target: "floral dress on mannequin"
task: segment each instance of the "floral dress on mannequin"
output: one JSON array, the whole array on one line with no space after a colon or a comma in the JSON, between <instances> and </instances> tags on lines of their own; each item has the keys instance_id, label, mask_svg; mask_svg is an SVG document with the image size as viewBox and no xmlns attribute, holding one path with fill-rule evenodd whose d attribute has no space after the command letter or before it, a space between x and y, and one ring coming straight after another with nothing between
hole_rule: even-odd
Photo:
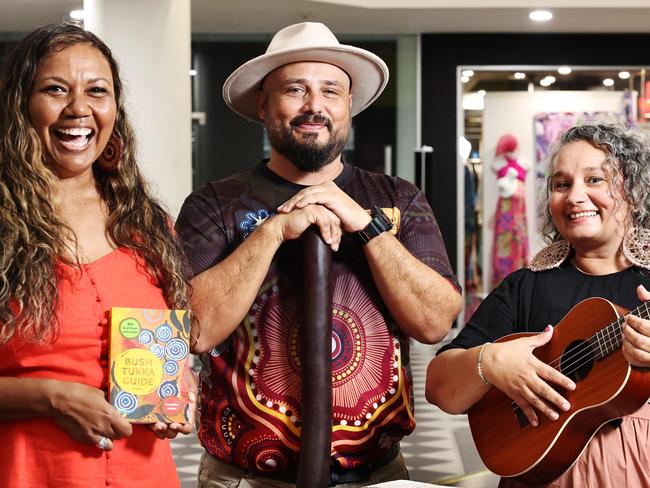
<instances>
[{"instance_id":1,"label":"floral dress on mannequin","mask_svg":"<svg viewBox=\"0 0 650 488\"><path fill-rule=\"evenodd\" d=\"M501 137L497 143L496 158L493 167L497 174L497 183L499 194L494 220L495 224L492 251L492 288L496 287L509 273L528 265L528 238L526 218L525 191L525 181L527 168L516 159L518 143L515 137L509 134Z\"/></svg>"}]
</instances>

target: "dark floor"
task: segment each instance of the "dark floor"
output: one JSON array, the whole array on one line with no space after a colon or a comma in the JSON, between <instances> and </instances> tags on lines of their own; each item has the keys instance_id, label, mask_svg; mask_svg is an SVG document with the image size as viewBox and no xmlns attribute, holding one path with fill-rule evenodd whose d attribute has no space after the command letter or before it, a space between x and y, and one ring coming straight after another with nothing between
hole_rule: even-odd
<instances>
[{"instance_id":1,"label":"dark floor","mask_svg":"<svg viewBox=\"0 0 650 488\"><path fill-rule=\"evenodd\" d=\"M498 478L486 470L474 447L468 425L466 415L450 416L426 402L423 396L426 367L431 357L440 345L430 346L414 343L411 349L412 370L416 395L415 410L417 425L414 433L402 441L402 449L412 480L422 482L450 486L470 488L492 488L497 486ZM203 450L198 443L197 438L193 435L180 438L173 441L172 448L183 488L196 487L196 475L198 463Z\"/></svg>"}]
</instances>

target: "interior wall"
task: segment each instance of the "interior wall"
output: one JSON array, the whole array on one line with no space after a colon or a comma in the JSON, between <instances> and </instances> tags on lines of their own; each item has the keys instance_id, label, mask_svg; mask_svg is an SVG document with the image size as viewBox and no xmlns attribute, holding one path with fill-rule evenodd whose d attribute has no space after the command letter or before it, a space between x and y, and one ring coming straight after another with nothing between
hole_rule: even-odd
<instances>
[{"instance_id":1,"label":"interior wall","mask_svg":"<svg viewBox=\"0 0 650 488\"><path fill-rule=\"evenodd\" d=\"M192 42L193 68L198 71L193 81L193 112L205 112L205 125L194 125L194 159L193 184L195 188L206 182L221 179L258 164L263 157L263 125L248 121L228 108L222 97L222 86L229 75L240 65L264 52L266 42Z\"/></svg>"},{"instance_id":2,"label":"interior wall","mask_svg":"<svg viewBox=\"0 0 650 488\"><path fill-rule=\"evenodd\" d=\"M421 143L434 147L433 168L428 177L427 194L441 229L452 265L457 270L457 226L464 224L457 219L457 200L459 179L456 174L457 162L458 95L461 88L457 75L457 66L477 67L500 66L561 66L642 66L647 64L647 47L650 43L650 35L646 34L423 34L421 46L422 72L422 128Z\"/></svg>"},{"instance_id":3,"label":"interior wall","mask_svg":"<svg viewBox=\"0 0 650 488\"><path fill-rule=\"evenodd\" d=\"M9 40L5 41L0 41L0 65L3 63L15 45L16 45L17 41L12 41Z\"/></svg>"},{"instance_id":4,"label":"interior wall","mask_svg":"<svg viewBox=\"0 0 650 488\"><path fill-rule=\"evenodd\" d=\"M83 5L85 14L84 27L99 36L111 49L120 66L120 74L124 87L125 107L136 134L138 166L149 183L151 193L163 202L174 218L179 212L183 202L192 189L191 172L191 91L188 71L190 63L191 14L190 0L142 0L135 2L128 0L84 0Z\"/></svg>"},{"instance_id":5,"label":"interior wall","mask_svg":"<svg viewBox=\"0 0 650 488\"><path fill-rule=\"evenodd\" d=\"M352 164L367 170L377 172L384 172L385 164L385 146L391 146L391 156L390 167L395 169L395 160L397 152L397 87L398 83L397 70L397 42L392 40L365 41L361 40L346 41L344 37L340 41L345 44L350 44L372 52L381 58L386 64L390 73L389 83L378 99L368 108L353 118L352 123L354 130L354 149L349 156L349 160Z\"/></svg>"},{"instance_id":6,"label":"interior wall","mask_svg":"<svg viewBox=\"0 0 650 488\"><path fill-rule=\"evenodd\" d=\"M419 122L420 97L419 88L419 36L400 36L397 41L397 76L393 76L397 81L397 128L396 175L401 177L411 182L415 182L414 149L419 147L419 133L420 129Z\"/></svg>"},{"instance_id":7,"label":"interior wall","mask_svg":"<svg viewBox=\"0 0 650 488\"><path fill-rule=\"evenodd\" d=\"M491 290L492 256L492 247L494 235L494 218L498 197L496 172L492 170L497 141L503 135L512 133L518 140L518 160L528 163L525 186L526 192L526 213L530 256L534 256L544 245L537 216L538 195L535 185L535 144L534 115L541 113L574 112L598 112L621 113L624 101L622 92L590 91L536 91L531 93L527 92L488 92L485 97L485 105L483 113L483 169L482 189L483 229L482 235L483 265L483 290L487 291Z\"/></svg>"}]
</instances>

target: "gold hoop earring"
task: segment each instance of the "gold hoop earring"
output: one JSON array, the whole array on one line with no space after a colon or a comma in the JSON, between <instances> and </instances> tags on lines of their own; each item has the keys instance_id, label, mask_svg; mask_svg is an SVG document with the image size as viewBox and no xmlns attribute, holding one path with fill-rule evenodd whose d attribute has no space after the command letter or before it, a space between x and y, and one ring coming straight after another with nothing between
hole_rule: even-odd
<instances>
[{"instance_id":1,"label":"gold hoop earring","mask_svg":"<svg viewBox=\"0 0 650 488\"><path fill-rule=\"evenodd\" d=\"M568 241L562 239L548 245L537 253L530 262L529 269L535 272L539 271L543 271L559 267L561 263L565 261L569 255L571 246Z\"/></svg>"}]
</instances>

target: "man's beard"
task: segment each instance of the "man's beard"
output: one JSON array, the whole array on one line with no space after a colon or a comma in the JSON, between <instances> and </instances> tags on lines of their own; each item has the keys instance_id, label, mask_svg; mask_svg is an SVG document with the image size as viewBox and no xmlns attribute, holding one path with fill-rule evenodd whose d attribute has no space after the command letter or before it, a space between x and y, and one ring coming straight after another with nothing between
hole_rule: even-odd
<instances>
[{"instance_id":1,"label":"man's beard","mask_svg":"<svg viewBox=\"0 0 650 488\"><path fill-rule=\"evenodd\" d=\"M316 115L307 113L293 119L288 126L274 127L267 122L266 126L270 143L275 150L294 164L297 169L304 172L317 172L340 155L349 138L349 122L333 132L331 120L321 115ZM298 141L292 129L301 123L324 123L330 133L330 139L322 145L318 143L318 133L303 132L304 142Z\"/></svg>"}]
</instances>

